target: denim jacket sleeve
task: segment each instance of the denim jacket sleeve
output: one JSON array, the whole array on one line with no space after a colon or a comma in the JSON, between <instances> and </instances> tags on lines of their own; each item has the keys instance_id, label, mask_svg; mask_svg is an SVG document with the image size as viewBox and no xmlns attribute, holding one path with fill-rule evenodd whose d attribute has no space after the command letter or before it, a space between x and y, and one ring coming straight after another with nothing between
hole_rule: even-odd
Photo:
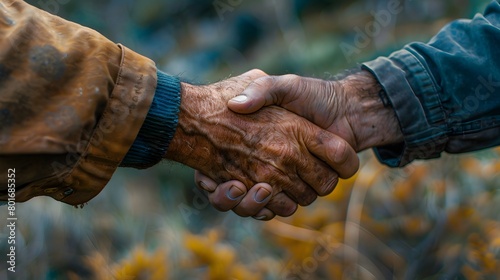
<instances>
[{"instance_id":1,"label":"denim jacket sleeve","mask_svg":"<svg viewBox=\"0 0 500 280\"><path fill-rule=\"evenodd\" d=\"M392 167L403 166L415 159L427 159L439 157L443 151L450 153L462 153L495 146L500 144L500 3L494 0L487 8L483 15L478 14L471 20L456 20L445 27L428 43L412 43L386 57L381 57L363 64L363 68L373 73L383 88L390 104L394 109L404 136L404 142L399 144L374 148L375 152L380 161Z\"/></svg>"}]
</instances>

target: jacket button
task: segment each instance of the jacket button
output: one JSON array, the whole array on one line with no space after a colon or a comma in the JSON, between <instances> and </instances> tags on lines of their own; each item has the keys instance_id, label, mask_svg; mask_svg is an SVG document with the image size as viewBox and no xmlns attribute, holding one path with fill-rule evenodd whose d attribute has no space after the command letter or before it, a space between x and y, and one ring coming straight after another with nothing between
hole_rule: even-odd
<instances>
[{"instance_id":1,"label":"jacket button","mask_svg":"<svg viewBox=\"0 0 500 280\"><path fill-rule=\"evenodd\" d=\"M74 193L74 190L72 188L68 188L70 189L65 190L63 194L64 194L65 197L70 195Z\"/></svg>"}]
</instances>

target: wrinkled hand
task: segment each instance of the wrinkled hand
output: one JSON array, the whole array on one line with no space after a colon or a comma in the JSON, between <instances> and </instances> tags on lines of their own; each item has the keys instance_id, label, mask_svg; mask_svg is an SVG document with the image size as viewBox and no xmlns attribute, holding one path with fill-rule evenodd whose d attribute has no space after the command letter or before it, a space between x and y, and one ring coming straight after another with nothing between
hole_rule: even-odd
<instances>
[{"instance_id":1,"label":"wrinkled hand","mask_svg":"<svg viewBox=\"0 0 500 280\"><path fill-rule=\"evenodd\" d=\"M291 215L297 209L297 204L307 205L313 202L318 195L326 195L334 189L339 177L350 177L357 171L359 163L356 153L343 139L282 108L272 106L249 115L236 114L227 108L227 102L240 93L254 80L265 75L262 71L254 70L241 75L209 86L195 86L182 83L180 114L178 127L165 157L199 170L212 182L222 183L235 178L242 183L228 184L224 194L229 201L247 199L242 197L247 191L246 187L260 182L263 187L250 190L254 200L268 206L264 213L267 217L275 214L283 216ZM232 209L238 214L244 216L259 216L262 209L256 209L254 205L243 204ZM228 210L217 199L211 196L212 203L221 210ZM210 186L199 184L210 192Z\"/></svg>"},{"instance_id":2,"label":"wrinkled hand","mask_svg":"<svg viewBox=\"0 0 500 280\"><path fill-rule=\"evenodd\" d=\"M345 139L357 152L371 147L399 142L403 139L392 109L384 107L378 95L381 89L371 74L364 71L347 77L340 81L328 81L317 79L300 77L295 75L273 76L262 77L256 80L240 95L228 102L229 109L242 114L247 114L255 112L265 106L278 105L307 119L319 126ZM226 207L237 204L241 207L264 209L262 204L256 205L255 201L250 202L249 195L243 196L239 201L230 203L224 194L227 186L241 183L233 180L217 186L215 182L200 173L196 173L195 178L197 182L203 182L203 186L209 186L212 192L209 196L214 203Z\"/></svg>"}]
</instances>

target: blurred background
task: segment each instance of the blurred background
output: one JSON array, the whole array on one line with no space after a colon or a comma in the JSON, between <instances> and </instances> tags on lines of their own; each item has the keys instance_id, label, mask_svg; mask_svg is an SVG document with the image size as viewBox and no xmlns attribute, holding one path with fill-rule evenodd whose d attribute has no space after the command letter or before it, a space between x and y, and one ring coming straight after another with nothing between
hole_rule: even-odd
<instances>
[{"instance_id":1,"label":"blurred background","mask_svg":"<svg viewBox=\"0 0 500 280\"><path fill-rule=\"evenodd\" d=\"M354 178L342 181L333 193L298 211L293 217L266 222L259 222L230 213L219 213L210 206L206 197L195 188L190 168L166 162L145 171L120 169L102 193L81 210L46 198L37 198L18 206L17 265L15 275L6 272L5 261L0 265L0 279L497 279L500 275L500 196L497 190L500 185L500 148L463 155L443 155L441 159L414 163L403 169L389 169L377 162L371 151L362 153L361 169ZM257 67L273 75L291 73L327 79L347 68L398 49L412 41L427 41L449 21L482 12L489 1L477 0L359 0L355 1L301 0L250 1L246 0L85 0L33 0L28 2L60 16L97 30L115 42L119 42L154 60L160 69L194 83L211 83ZM0 260L4 259L7 251L5 219L0 219Z\"/></svg>"}]
</instances>

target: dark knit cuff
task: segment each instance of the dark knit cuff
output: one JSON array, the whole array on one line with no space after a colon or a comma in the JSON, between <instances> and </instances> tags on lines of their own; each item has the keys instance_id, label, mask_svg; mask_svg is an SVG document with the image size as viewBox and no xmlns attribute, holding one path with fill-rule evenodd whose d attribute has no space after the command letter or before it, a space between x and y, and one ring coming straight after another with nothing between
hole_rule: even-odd
<instances>
[{"instance_id":1,"label":"dark knit cuff","mask_svg":"<svg viewBox=\"0 0 500 280\"><path fill-rule=\"evenodd\" d=\"M135 141L120 165L122 167L132 167L141 169L150 167L158 163L164 156L173 137L177 127L180 102L180 90L181 92L180 82L178 78L168 75L158 70L157 73L157 86L154 98L150 109Z\"/></svg>"}]
</instances>

